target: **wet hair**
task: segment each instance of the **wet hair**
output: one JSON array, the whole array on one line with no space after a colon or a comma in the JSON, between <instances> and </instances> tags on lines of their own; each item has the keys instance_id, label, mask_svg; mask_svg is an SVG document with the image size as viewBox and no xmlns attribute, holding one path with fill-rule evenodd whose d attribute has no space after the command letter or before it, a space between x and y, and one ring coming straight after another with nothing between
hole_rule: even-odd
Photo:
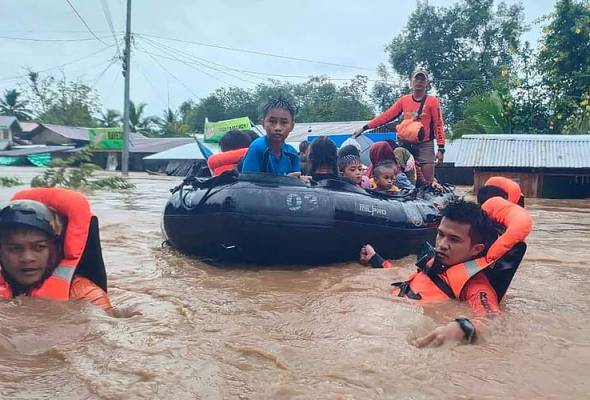
<instances>
[{"instance_id":1,"label":"wet hair","mask_svg":"<svg viewBox=\"0 0 590 400\"><path fill-rule=\"evenodd\" d=\"M346 155L337 159L338 170L343 172L349 165L360 165L362 164L361 159L357 156L353 154L348 154Z\"/></svg>"},{"instance_id":2,"label":"wet hair","mask_svg":"<svg viewBox=\"0 0 590 400\"><path fill-rule=\"evenodd\" d=\"M250 136L246 133L242 131L238 130L233 130L224 134L219 141L219 145L222 152L234 150L244 148L248 148L251 142Z\"/></svg>"},{"instance_id":3,"label":"wet hair","mask_svg":"<svg viewBox=\"0 0 590 400\"><path fill-rule=\"evenodd\" d=\"M377 178L379 178L383 173L385 169L395 169L396 166L394 162L387 160L382 162L381 162L374 167L373 171L373 175Z\"/></svg>"},{"instance_id":4,"label":"wet hair","mask_svg":"<svg viewBox=\"0 0 590 400\"><path fill-rule=\"evenodd\" d=\"M508 200L508 195L505 191L498 187L493 185L482 186L478 191L477 196L477 201L480 205L484 203L489 199L493 197L501 197Z\"/></svg>"},{"instance_id":5,"label":"wet hair","mask_svg":"<svg viewBox=\"0 0 590 400\"><path fill-rule=\"evenodd\" d=\"M311 162L311 172L313 173L320 167L330 167L336 175L338 173L337 156L337 149L336 144L332 140L325 136L318 136L311 144L309 158Z\"/></svg>"},{"instance_id":6,"label":"wet hair","mask_svg":"<svg viewBox=\"0 0 590 400\"><path fill-rule=\"evenodd\" d=\"M260 137L260 135L254 131L252 130L246 130L242 132L246 133L250 138L252 142L253 141Z\"/></svg>"},{"instance_id":7,"label":"wet hair","mask_svg":"<svg viewBox=\"0 0 590 400\"><path fill-rule=\"evenodd\" d=\"M486 249L497 239L497 232L491 220L478 204L461 199L450 203L441 211L443 217L455 222L470 225L470 233L471 242L476 244L483 243Z\"/></svg>"},{"instance_id":8,"label":"wet hair","mask_svg":"<svg viewBox=\"0 0 590 400\"><path fill-rule=\"evenodd\" d=\"M306 140L299 144L299 152L302 153L306 152L308 149L310 145L310 143Z\"/></svg>"},{"instance_id":9,"label":"wet hair","mask_svg":"<svg viewBox=\"0 0 590 400\"><path fill-rule=\"evenodd\" d=\"M295 109L287 99L283 96L279 96L279 97L271 100L263 106L262 111L262 118L264 119L272 109L279 109L283 110L288 111L293 119L295 115Z\"/></svg>"},{"instance_id":10,"label":"wet hair","mask_svg":"<svg viewBox=\"0 0 590 400\"><path fill-rule=\"evenodd\" d=\"M340 158L344 157L348 155L353 155L360 158L360 152L358 148L356 146L352 145L347 145L343 147L338 151L338 157Z\"/></svg>"}]
</instances>

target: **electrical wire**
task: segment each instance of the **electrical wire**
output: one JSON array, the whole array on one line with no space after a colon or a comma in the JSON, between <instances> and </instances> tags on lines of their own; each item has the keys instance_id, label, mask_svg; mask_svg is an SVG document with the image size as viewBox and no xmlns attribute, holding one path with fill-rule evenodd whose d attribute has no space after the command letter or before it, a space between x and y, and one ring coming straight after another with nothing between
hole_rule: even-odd
<instances>
[{"instance_id":1,"label":"electrical wire","mask_svg":"<svg viewBox=\"0 0 590 400\"><path fill-rule=\"evenodd\" d=\"M119 46L117 37L115 32L113 23L112 18L108 4L106 0L101 0L104 15L115 42L117 47L117 54L120 58L121 54L121 51Z\"/></svg>"},{"instance_id":2,"label":"electrical wire","mask_svg":"<svg viewBox=\"0 0 590 400\"><path fill-rule=\"evenodd\" d=\"M225 46L201 42L184 40L145 33L135 33L139 36L156 38L201 46L216 48L225 50L271 57L285 59L302 62L334 66L345 68L361 70L373 71L373 68L360 67L336 63L317 60L287 56L265 52L238 48Z\"/></svg>"},{"instance_id":3,"label":"electrical wire","mask_svg":"<svg viewBox=\"0 0 590 400\"><path fill-rule=\"evenodd\" d=\"M70 0L65 0L69 5L80 20L84 25L88 31L95 39L102 43L106 45L109 45L101 39L94 33L90 27L71 2Z\"/></svg>"}]
</instances>

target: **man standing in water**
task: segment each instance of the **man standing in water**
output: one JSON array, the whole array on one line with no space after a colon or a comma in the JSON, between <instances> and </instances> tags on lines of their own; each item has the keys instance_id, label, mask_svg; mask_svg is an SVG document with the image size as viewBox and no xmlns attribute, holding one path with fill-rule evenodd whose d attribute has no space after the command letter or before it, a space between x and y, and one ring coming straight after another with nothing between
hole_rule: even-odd
<instances>
[{"instance_id":1,"label":"man standing in water","mask_svg":"<svg viewBox=\"0 0 590 400\"><path fill-rule=\"evenodd\" d=\"M443 162L445 149L445 134L443 120L439 100L434 95L427 95L426 90L429 83L428 72L422 68L418 68L412 73L410 82L413 93L402 96L387 110L374 118L365 125L354 132L352 137L356 137L369 129L373 129L388 123L394 120L403 114L404 121L396 127L399 142L404 147L411 151L420 168L426 184L432 184L434 180L434 162ZM416 129L416 123L412 128L408 124L413 121L421 122L420 129ZM438 146L436 157L434 151L434 142L435 138Z\"/></svg>"},{"instance_id":2,"label":"man standing in water","mask_svg":"<svg viewBox=\"0 0 590 400\"><path fill-rule=\"evenodd\" d=\"M97 220L92 216L87 199L81 193L59 188L38 188L21 191L17 193L14 200L0 210L0 298L8 299L22 295L60 301L77 300L93 303L108 312L113 310L106 292L106 274L102 260L97 230L98 226ZM86 277L81 275L79 269L84 262Z\"/></svg>"},{"instance_id":3,"label":"man standing in water","mask_svg":"<svg viewBox=\"0 0 590 400\"><path fill-rule=\"evenodd\" d=\"M431 252L427 252L417 263L418 270L409 276L407 281L394 284L393 296L426 302L440 302L455 300L468 303L477 318L500 313L499 302L503 297L527 247L522 243L532 228L532 221L527 211L503 198L503 192L489 193L490 198L483 198L483 211L478 204L461 200L450 204L442 210L443 217L438 229L436 240L436 248ZM483 326L483 320L460 317L446 325L437 328L427 335L416 339L414 343L417 347L438 346L450 341L461 341L472 343ZM361 250L360 260L377 268L391 268L391 263L378 255L371 245L365 245ZM498 238L492 219L501 222L507 230Z\"/></svg>"}]
</instances>

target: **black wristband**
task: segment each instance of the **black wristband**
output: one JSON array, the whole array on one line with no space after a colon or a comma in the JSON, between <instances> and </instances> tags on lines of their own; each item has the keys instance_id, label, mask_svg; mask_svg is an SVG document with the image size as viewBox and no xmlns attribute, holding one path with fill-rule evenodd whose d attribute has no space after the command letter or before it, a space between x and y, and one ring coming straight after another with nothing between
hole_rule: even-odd
<instances>
[{"instance_id":1,"label":"black wristband","mask_svg":"<svg viewBox=\"0 0 590 400\"><path fill-rule=\"evenodd\" d=\"M365 131L369 129L369 127L367 124L363 126L363 131Z\"/></svg>"},{"instance_id":2,"label":"black wristband","mask_svg":"<svg viewBox=\"0 0 590 400\"><path fill-rule=\"evenodd\" d=\"M474 342L476 332L475 328L472 323L468 318L457 318L455 320L463 331L465 335L464 339L467 344L470 344Z\"/></svg>"},{"instance_id":3,"label":"black wristband","mask_svg":"<svg viewBox=\"0 0 590 400\"><path fill-rule=\"evenodd\" d=\"M369 262L373 268L383 268L383 264L385 261L385 259L381 257L378 253L375 253L371 258L369 261Z\"/></svg>"}]
</instances>

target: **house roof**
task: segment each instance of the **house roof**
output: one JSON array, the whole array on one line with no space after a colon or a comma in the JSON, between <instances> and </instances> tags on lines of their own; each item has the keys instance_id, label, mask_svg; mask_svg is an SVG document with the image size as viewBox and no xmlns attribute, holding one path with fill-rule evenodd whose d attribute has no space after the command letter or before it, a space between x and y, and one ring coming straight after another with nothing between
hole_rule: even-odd
<instances>
[{"instance_id":1,"label":"house roof","mask_svg":"<svg viewBox=\"0 0 590 400\"><path fill-rule=\"evenodd\" d=\"M148 138L134 132L130 137L130 153L157 153L183 145L190 143L194 143L194 139L191 137L169 138Z\"/></svg>"},{"instance_id":2,"label":"house roof","mask_svg":"<svg viewBox=\"0 0 590 400\"><path fill-rule=\"evenodd\" d=\"M590 168L590 135L467 135L451 143L445 157L446 162L454 162L456 167L514 167L537 168Z\"/></svg>"},{"instance_id":3,"label":"house roof","mask_svg":"<svg viewBox=\"0 0 590 400\"><path fill-rule=\"evenodd\" d=\"M20 126L23 133L29 133L40 127L40 124L39 124L35 122L25 122L19 121Z\"/></svg>"},{"instance_id":4,"label":"house roof","mask_svg":"<svg viewBox=\"0 0 590 400\"><path fill-rule=\"evenodd\" d=\"M0 116L0 126L8 127L12 126L15 122L18 124L16 117L12 116Z\"/></svg>"},{"instance_id":5,"label":"house roof","mask_svg":"<svg viewBox=\"0 0 590 400\"><path fill-rule=\"evenodd\" d=\"M322 135L326 136L342 134L347 134L351 135L356 129L365 125L368 121L351 121L349 122L327 122L305 123L295 123L295 126L293 130L290 134L287 141L295 143L301 142L307 139L308 136L318 136ZM264 128L260 125L256 125L256 127L260 133L264 134Z\"/></svg>"},{"instance_id":6,"label":"house roof","mask_svg":"<svg viewBox=\"0 0 590 400\"><path fill-rule=\"evenodd\" d=\"M58 152L65 152L74 149L74 146L31 146L29 147L18 148L14 149L5 151L0 151L0 156L8 156L15 157L26 156L34 154L38 154Z\"/></svg>"},{"instance_id":7,"label":"house roof","mask_svg":"<svg viewBox=\"0 0 590 400\"><path fill-rule=\"evenodd\" d=\"M88 128L64 126L60 125L48 124L43 123L42 126L51 131L59 135L71 140L84 141L89 141L89 137Z\"/></svg>"}]
</instances>

